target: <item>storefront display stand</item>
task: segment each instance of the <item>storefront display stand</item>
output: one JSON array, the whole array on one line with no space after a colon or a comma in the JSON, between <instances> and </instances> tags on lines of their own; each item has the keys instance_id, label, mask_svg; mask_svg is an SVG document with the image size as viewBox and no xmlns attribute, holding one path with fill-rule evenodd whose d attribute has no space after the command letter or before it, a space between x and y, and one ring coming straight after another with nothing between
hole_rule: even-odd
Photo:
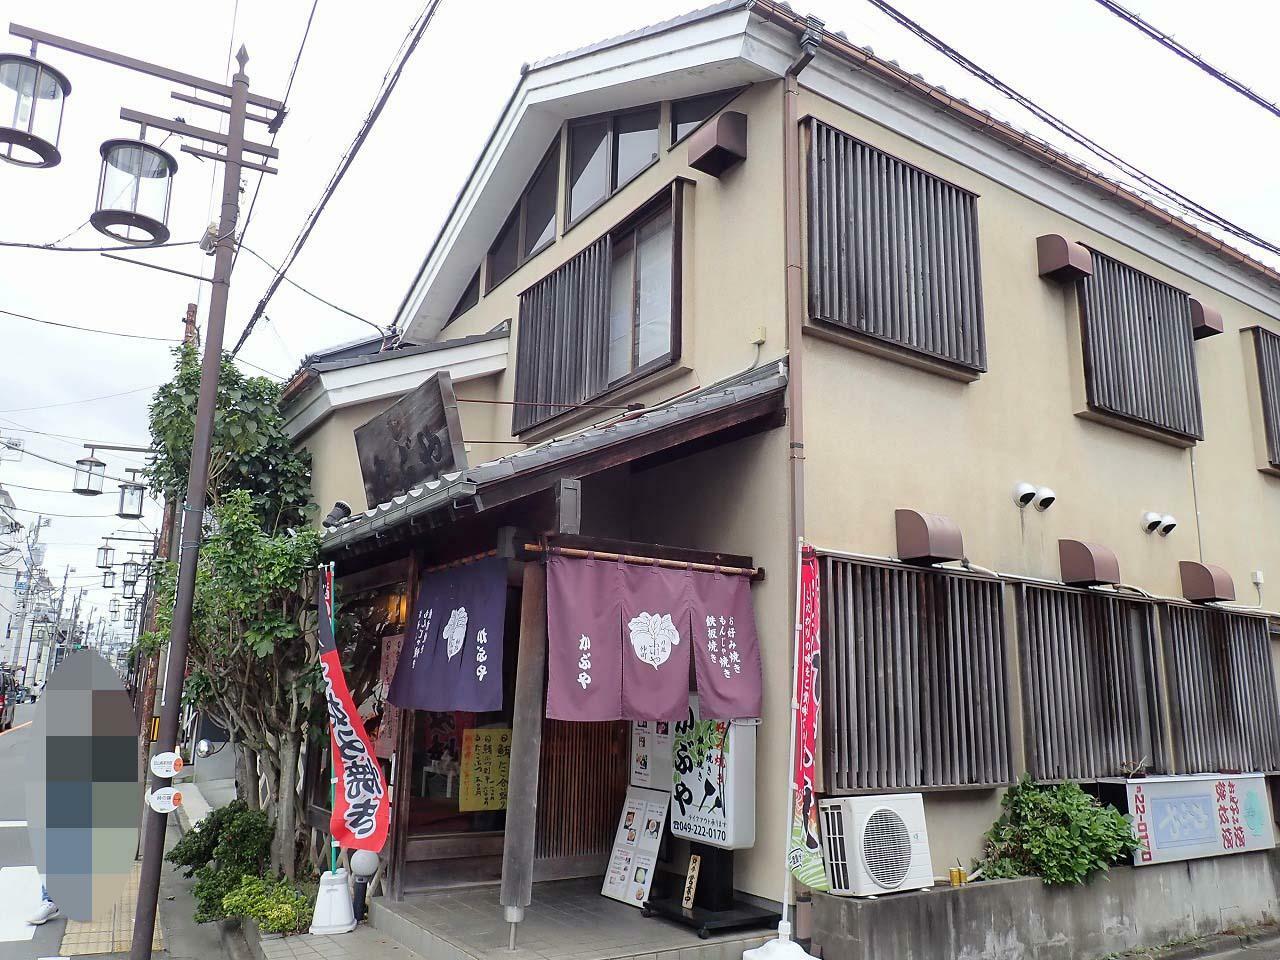
<instances>
[{"instance_id":1,"label":"storefront display stand","mask_svg":"<svg viewBox=\"0 0 1280 960\"><path fill-rule=\"evenodd\" d=\"M778 911L736 899L728 909L714 910L695 905L690 908L683 907L680 896L646 901L642 910L642 916L649 917L658 916L696 929L699 938L706 939L714 933L730 930L776 925L780 918Z\"/></svg>"}]
</instances>

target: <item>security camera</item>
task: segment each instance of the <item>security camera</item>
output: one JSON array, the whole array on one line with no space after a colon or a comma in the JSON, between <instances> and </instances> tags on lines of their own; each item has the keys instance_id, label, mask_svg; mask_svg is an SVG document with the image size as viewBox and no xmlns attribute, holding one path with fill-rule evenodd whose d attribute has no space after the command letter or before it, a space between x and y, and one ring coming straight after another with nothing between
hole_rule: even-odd
<instances>
[{"instance_id":1,"label":"security camera","mask_svg":"<svg viewBox=\"0 0 1280 960\"><path fill-rule=\"evenodd\" d=\"M1160 528L1162 520L1162 515L1156 512L1148 511L1143 514L1142 521L1142 529L1145 533L1150 534L1156 533Z\"/></svg>"},{"instance_id":2,"label":"security camera","mask_svg":"<svg viewBox=\"0 0 1280 960\"><path fill-rule=\"evenodd\" d=\"M1033 502L1036 509L1042 512L1050 508L1056 502L1057 496L1055 492L1050 488L1046 487L1041 487L1035 493Z\"/></svg>"},{"instance_id":3,"label":"security camera","mask_svg":"<svg viewBox=\"0 0 1280 960\"><path fill-rule=\"evenodd\" d=\"M1016 505L1021 509L1031 505L1035 498L1036 494L1036 489L1032 484L1025 482L1019 482L1013 490L1013 499Z\"/></svg>"},{"instance_id":4,"label":"security camera","mask_svg":"<svg viewBox=\"0 0 1280 960\"><path fill-rule=\"evenodd\" d=\"M1176 527L1178 522L1176 518L1171 515L1164 515L1161 519L1159 530L1160 535L1166 537L1172 533Z\"/></svg>"}]
</instances>

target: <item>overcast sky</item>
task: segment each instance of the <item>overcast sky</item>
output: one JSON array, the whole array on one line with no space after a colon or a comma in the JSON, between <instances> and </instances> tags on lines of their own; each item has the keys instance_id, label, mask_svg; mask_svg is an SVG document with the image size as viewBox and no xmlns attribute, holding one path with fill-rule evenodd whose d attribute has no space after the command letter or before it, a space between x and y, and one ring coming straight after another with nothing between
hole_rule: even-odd
<instances>
[{"instance_id":1,"label":"overcast sky","mask_svg":"<svg viewBox=\"0 0 1280 960\"><path fill-rule=\"evenodd\" d=\"M518 77L521 64L684 12L697 0L644 0L620 5L574 0L444 0L387 108L289 277L378 324L388 323ZM1090 0L1032 3L1021 0L900 0L899 8L1025 94L1150 173L1264 237L1280 242L1280 193L1276 180L1280 121L1183 62ZM244 243L278 264L371 105L383 75L425 0L388 0L359 4L321 0L278 138L280 176L266 177ZM33 452L67 462L81 455L84 441L144 444L150 392L170 375L171 361L164 343L66 331L0 315L0 434L22 437ZM0 22L13 21L211 78L227 77L228 53L245 43L252 91L281 98L312 0L246 0L129 7L78 0L50 0L37 4L0 0ZM85 223L94 205L101 140L137 133L117 116L121 106L209 126L220 116L170 99L171 85L49 49L41 54L73 83L63 122L61 166L37 172L0 163L0 240L97 246L101 238ZM198 302L204 327L208 285L108 260L94 254L0 249L0 308L58 322L177 338L187 302ZM1280 5L1244 0L1131 0L1132 8L1271 100L1280 97L1273 38L1280 32ZM56 582L70 563L72 587L100 585L92 553L102 536L119 528L111 495L89 500L69 494L70 471L31 457L0 464L0 479L23 510L98 516L55 517L43 532L50 575ZM1026 115L858 0L795 0L793 6L1018 125L1042 132ZM284 378L306 353L369 331L284 285L241 356ZM196 239L215 216L218 165L178 152L178 137L165 145L179 160L169 223L175 240ZM268 267L243 254L233 279L227 337L234 342L270 278ZM210 272L212 259L189 247L139 255L186 272ZM115 477L139 461L114 453L102 455ZM109 593L90 588L83 603L105 608ZM26 52L18 39L0 35L0 49ZM259 175L245 176L246 207ZM251 138L267 140L265 128L251 123ZM147 523L157 527L159 508L151 503Z\"/></svg>"}]
</instances>

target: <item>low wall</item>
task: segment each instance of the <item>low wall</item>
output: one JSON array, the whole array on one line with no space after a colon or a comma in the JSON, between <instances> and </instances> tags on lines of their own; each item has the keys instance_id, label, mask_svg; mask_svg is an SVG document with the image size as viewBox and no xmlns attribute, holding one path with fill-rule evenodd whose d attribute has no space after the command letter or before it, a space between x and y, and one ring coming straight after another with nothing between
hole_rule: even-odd
<instances>
[{"instance_id":1,"label":"low wall","mask_svg":"<svg viewBox=\"0 0 1280 960\"><path fill-rule=\"evenodd\" d=\"M1093 960L1109 953L1206 935L1275 918L1280 914L1280 851L1275 850L1135 868L1117 867L1080 887L1047 886L1037 879L1000 880L885 896L877 899L854 899L814 893L814 951L826 960Z\"/></svg>"}]
</instances>

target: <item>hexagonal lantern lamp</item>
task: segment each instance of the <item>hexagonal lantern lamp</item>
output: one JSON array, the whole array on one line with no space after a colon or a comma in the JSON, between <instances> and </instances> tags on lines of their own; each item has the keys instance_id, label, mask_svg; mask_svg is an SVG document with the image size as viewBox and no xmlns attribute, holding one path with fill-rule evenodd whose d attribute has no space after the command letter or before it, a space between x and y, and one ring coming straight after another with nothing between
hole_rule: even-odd
<instances>
[{"instance_id":1,"label":"hexagonal lantern lamp","mask_svg":"<svg viewBox=\"0 0 1280 960\"><path fill-rule=\"evenodd\" d=\"M61 160L58 144L65 100L71 89L69 81L61 72L30 56L11 53L0 53L0 159L23 166L45 168L56 166Z\"/></svg>"},{"instance_id":2,"label":"hexagonal lantern lamp","mask_svg":"<svg viewBox=\"0 0 1280 960\"><path fill-rule=\"evenodd\" d=\"M118 621L120 616L120 611L118 607L110 611L110 619L113 621Z\"/></svg>"},{"instance_id":3,"label":"hexagonal lantern lamp","mask_svg":"<svg viewBox=\"0 0 1280 960\"><path fill-rule=\"evenodd\" d=\"M86 496L96 496L102 494L105 475L105 463L97 459L91 449L90 456L76 460L72 491L78 494Z\"/></svg>"},{"instance_id":4,"label":"hexagonal lantern lamp","mask_svg":"<svg viewBox=\"0 0 1280 960\"><path fill-rule=\"evenodd\" d=\"M120 602L119 598L112 597L110 601L108 607L110 613L117 614L120 609Z\"/></svg>"},{"instance_id":5,"label":"hexagonal lantern lamp","mask_svg":"<svg viewBox=\"0 0 1280 960\"><path fill-rule=\"evenodd\" d=\"M108 570L114 565L114 548L105 543L97 549L97 556L96 565L99 569Z\"/></svg>"},{"instance_id":6,"label":"hexagonal lantern lamp","mask_svg":"<svg viewBox=\"0 0 1280 960\"><path fill-rule=\"evenodd\" d=\"M126 599L132 599L136 597L137 581L124 580L122 586L122 596Z\"/></svg>"},{"instance_id":7,"label":"hexagonal lantern lamp","mask_svg":"<svg viewBox=\"0 0 1280 960\"><path fill-rule=\"evenodd\" d=\"M143 504L144 488L143 484L136 482L136 471L130 470L135 479L129 482L120 483L119 504L116 516L127 520L140 519L143 513Z\"/></svg>"},{"instance_id":8,"label":"hexagonal lantern lamp","mask_svg":"<svg viewBox=\"0 0 1280 960\"><path fill-rule=\"evenodd\" d=\"M126 626L132 627L136 620L137 609L135 604L130 604L125 608L124 615L124 622Z\"/></svg>"},{"instance_id":9,"label":"hexagonal lantern lamp","mask_svg":"<svg viewBox=\"0 0 1280 960\"><path fill-rule=\"evenodd\" d=\"M116 575L114 570L108 569L103 572L102 585L103 589L114 589Z\"/></svg>"},{"instance_id":10,"label":"hexagonal lantern lamp","mask_svg":"<svg viewBox=\"0 0 1280 960\"><path fill-rule=\"evenodd\" d=\"M100 148L102 161L96 209L89 220L95 228L109 237L133 245L161 244L167 241L170 235L167 224L172 182L178 164L172 155L158 147L139 139L117 138L105 141Z\"/></svg>"},{"instance_id":11,"label":"hexagonal lantern lamp","mask_svg":"<svg viewBox=\"0 0 1280 960\"><path fill-rule=\"evenodd\" d=\"M139 579L140 569L140 565L135 561L131 559L122 563L122 580L125 585L134 584Z\"/></svg>"}]
</instances>

